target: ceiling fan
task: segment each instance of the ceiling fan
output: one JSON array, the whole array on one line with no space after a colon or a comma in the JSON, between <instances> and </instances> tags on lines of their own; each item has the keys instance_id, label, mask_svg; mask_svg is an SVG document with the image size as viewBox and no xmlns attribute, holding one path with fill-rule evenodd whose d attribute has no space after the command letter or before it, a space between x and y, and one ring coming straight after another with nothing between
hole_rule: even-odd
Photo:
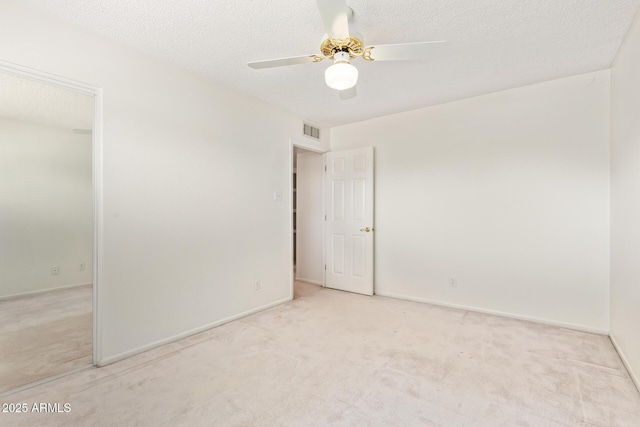
<instances>
[{"instance_id":1,"label":"ceiling fan","mask_svg":"<svg viewBox=\"0 0 640 427\"><path fill-rule=\"evenodd\" d=\"M340 99L344 100L354 98L357 94L355 86L358 78L358 69L350 64L350 60L360 57L368 61L386 61L421 60L430 58L442 51L448 44L444 41L437 41L369 46L365 47L362 36L350 30L348 23L353 15L353 10L347 6L345 0L316 0L327 33L320 46L321 54L317 54L258 61L248 63L249 67L258 69L319 62L325 59L332 59L335 63L325 70L325 81L328 86L339 91Z\"/></svg>"}]
</instances>

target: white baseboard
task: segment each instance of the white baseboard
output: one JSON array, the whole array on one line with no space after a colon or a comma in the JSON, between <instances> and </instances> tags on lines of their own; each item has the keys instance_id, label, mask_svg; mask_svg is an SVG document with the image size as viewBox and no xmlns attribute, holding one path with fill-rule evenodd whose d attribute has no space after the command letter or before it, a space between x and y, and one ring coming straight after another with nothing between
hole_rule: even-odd
<instances>
[{"instance_id":1,"label":"white baseboard","mask_svg":"<svg viewBox=\"0 0 640 427\"><path fill-rule=\"evenodd\" d=\"M308 279L299 277L295 277L295 281L298 281L312 284L317 285L323 286L323 282L321 281Z\"/></svg>"},{"instance_id":2,"label":"white baseboard","mask_svg":"<svg viewBox=\"0 0 640 427\"><path fill-rule=\"evenodd\" d=\"M224 324L276 306L292 300L292 297L289 297L237 314L197 328L192 329L176 335L144 345L128 351L105 358L98 361L97 365L102 367L144 352L170 343L196 334Z\"/></svg>"},{"instance_id":3,"label":"white baseboard","mask_svg":"<svg viewBox=\"0 0 640 427\"><path fill-rule=\"evenodd\" d=\"M477 307L448 303L429 299L413 297L399 294L375 291L375 294L379 296L388 297L416 302L424 303L476 312L494 315L528 321L580 331L602 335L609 335L609 330L589 327L557 321L505 312Z\"/></svg>"},{"instance_id":4,"label":"white baseboard","mask_svg":"<svg viewBox=\"0 0 640 427\"><path fill-rule=\"evenodd\" d=\"M609 337L615 349L623 363L636 387L640 393L640 378L636 374L630 364L628 360L616 340L613 334L609 334Z\"/></svg>"},{"instance_id":5,"label":"white baseboard","mask_svg":"<svg viewBox=\"0 0 640 427\"><path fill-rule=\"evenodd\" d=\"M22 293L3 296L0 296L0 301L5 300L17 298L26 296L30 296L49 292L54 291L67 289L84 286L93 285L90 281L89 283L83 283L68 285L53 288L41 289L43 290L30 291Z\"/></svg>"}]
</instances>

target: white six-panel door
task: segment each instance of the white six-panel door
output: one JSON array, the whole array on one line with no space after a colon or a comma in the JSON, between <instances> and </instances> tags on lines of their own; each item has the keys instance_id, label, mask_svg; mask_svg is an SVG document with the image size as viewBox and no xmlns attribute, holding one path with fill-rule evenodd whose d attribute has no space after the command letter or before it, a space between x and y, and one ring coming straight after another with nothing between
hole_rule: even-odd
<instances>
[{"instance_id":1,"label":"white six-panel door","mask_svg":"<svg viewBox=\"0 0 640 427\"><path fill-rule=\"evenodd\" d=\"M374 225L374 205L373 201L374 189L374 155L373 146L351 150L330 152L326 154L326 171L325 194L326 223L325 232L326 272L325 281L327 287L347 291L369 295L373 295Z\"/></svg>"}]
</instances>

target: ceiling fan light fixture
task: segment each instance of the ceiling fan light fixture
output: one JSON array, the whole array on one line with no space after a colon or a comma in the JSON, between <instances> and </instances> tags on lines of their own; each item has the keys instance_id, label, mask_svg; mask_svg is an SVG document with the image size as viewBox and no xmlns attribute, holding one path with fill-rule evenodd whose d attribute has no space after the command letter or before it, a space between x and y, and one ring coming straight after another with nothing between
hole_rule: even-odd
<instances>
[{"instance_id":1,"label":"ceiling fan light fixture","mask_svg":"<svg viewBox=\"0 0 640 427\"><path fill-rule=\"evenodd\" d=\"M358 69L348 62L349 54L345 52L339 52L334 55L335 63L326 69L325 74L325 80L327 85L331 88L338 90L343 90L351 88L356 85L358 77Z\"/></svg>"},{"instance_id":2,"label":"ceiling fan light fixture","mask_svg":"<svg viewBox=\"0 0 640 427\"><path fill-rule=\"evenodd\" d=\"M249 62L249 68L258 69L315 63L325 60L334 59L334 64L325 69L325 81L329 87L338 91L339 100L348 100L357 96L356 84L358 79L358 71L349 61L360 56L363 60L372 62L395 61L429 60L447 45L445 41L435 41L365 46L362 36L353 29L349 23L354 11L346 5L346 0L316 0L326 33L320 42L320 54L312 54L268 60Z\"/></svg>"}]
</instances>

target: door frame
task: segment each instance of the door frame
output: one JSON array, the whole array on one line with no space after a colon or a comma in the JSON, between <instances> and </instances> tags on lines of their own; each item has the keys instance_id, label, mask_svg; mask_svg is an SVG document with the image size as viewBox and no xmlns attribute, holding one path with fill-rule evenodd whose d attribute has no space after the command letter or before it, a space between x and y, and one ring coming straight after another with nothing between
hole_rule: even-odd
<instances>
[{"instance_id":1,"label":"door frame","mask_svg":"<svg viewBox=\"0 0 640 427\"><path fill-rule=\"evenodd\" d=\"M17 77L63 88L94 97L94 118L92 140L93 203L93 293L92 297L93 313L92 330L93 334L92 347L92 365L99 365L102 358L101 331L100 286L100 279L102 275L103 255L103 92L102 88L16 64L0 60L0 72Z\"/></svg>"},{"instance_id":2,"label":"door frame","mask_svg":"<svg viewBox=\"0 0 640 427\"><path fill-rule=\"evenodd\" d=\"M294 148L296 147L322 155L323 159L323 164L326 162L324 154L330 151L314 145L291 137L289 140L289 204L288 208L289 224L289 261L290 283L290 299L293 300L294 296L294 287L295 277L293 271L294 266L293 261L294 252L293 213L293 175L294 153ZM323 237L322 260L323 265L326 264L325 259L326 258L324 237ZM322 194L323 202L323 215L325 210L324 191L324 178L323 180L323 190ZM325 276L325 272L323 269L322 282L324 288L326 284ZM322 235L324 236L325 230L325 223L323 223Z\"/></svg>"}]
</instances>

